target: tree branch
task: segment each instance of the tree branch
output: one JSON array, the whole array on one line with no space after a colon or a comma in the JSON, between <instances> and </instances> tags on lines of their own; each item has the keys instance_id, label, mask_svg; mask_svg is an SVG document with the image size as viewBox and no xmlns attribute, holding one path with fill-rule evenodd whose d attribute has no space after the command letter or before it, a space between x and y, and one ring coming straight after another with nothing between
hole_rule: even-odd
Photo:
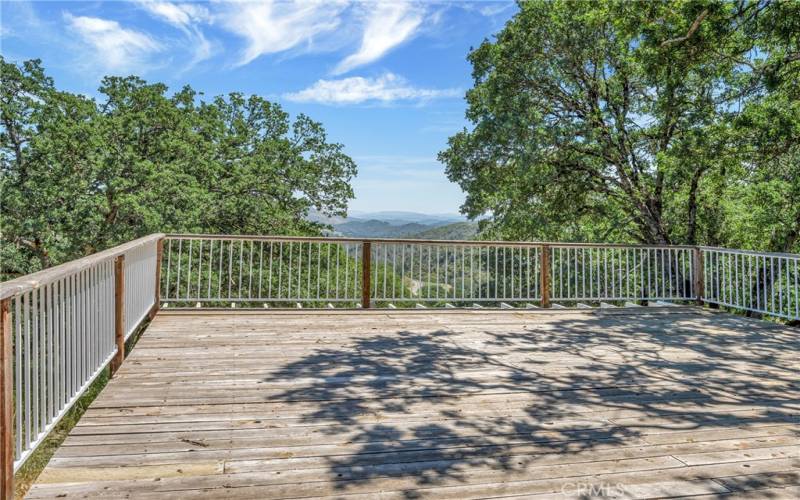
<instances>
[{"instance_id":1,"label":"tree branch","mask_svg":"<svg viewBox=\"0 0 800 500\"><path fill-rule=\"evenodd\" d=\"M692 37L699 27L701 23L709 13L708 9L704 9L691 25L686 35L679 37L667 40L661 43L661 47L666 47L670 45L681 43L687 40Z\"/></svg>"}]
</instances>

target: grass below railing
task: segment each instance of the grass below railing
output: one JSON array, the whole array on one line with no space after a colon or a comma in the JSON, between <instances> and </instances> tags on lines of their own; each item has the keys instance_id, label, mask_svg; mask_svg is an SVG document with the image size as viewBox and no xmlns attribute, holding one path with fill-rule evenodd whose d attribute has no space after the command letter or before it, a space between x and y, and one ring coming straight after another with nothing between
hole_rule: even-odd
<instances>
[{"instance_id":1,"label":"grass below railing","mask_svg":"<svg viewBox=\"0 0 800 500\"><path fill-rule=\"evenodd\" d=\"M46 466L56 451L62 444L72 429L78 422L93 401L98 396L109 380L109 370L107 366L65 415L18 471L15 475L15 490L14 494L16 498L23 498L32 485Z\"/></svg>"}]
</instances>

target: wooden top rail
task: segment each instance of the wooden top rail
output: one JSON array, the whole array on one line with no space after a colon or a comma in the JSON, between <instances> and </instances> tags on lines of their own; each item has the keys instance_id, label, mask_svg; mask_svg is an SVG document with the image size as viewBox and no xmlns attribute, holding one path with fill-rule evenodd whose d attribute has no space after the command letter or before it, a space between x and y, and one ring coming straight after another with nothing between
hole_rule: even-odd
<instances>
[{"instance_id":1,"label":"wooden top rail","mask_svg":"<svg viewBox=\"0 0 800 500\"><path fill-rule=\"evenodd\" d=\"M534 247L550 246L557 248L575 247L580 248L623 248L662 249L666 248L677 249L694 249L698 247L687 245L652 245L630 244L558 242L534 241L526 242L518 241L483 240L444 240L391 238L326 237L278 236L248 235L224 235L202 234L166 234L167 238L177 240L192 240L196 239L219 240L244 240L290 242L306 242L359 243L364 242L392 244L418 244L470 246Z\"/></svg>"},{"instance_id":2,"label":"wooden top rail","mask_svg":"<svg viewBox=\"0 0 800 500\"><path fill-rule=\"evenodd\" d=\"M720 252L732 254L747 255L766 257L774 257L794 259L800 259L800 254L773 252L757 251L734 249L719 247L701 246L699 249L707 251Z\"/></svg>"},{"instance_id":3,"label":"wooden top rail","mask_svg":"<svg viewBox=\"0 0 800 500\"><path fill-rule=\"evenodd\" d=\"M63 264L14 279L0 284L0 301L28 291L33 290L85 269L105 260L116 257L144 245L151 244L165 237L164 233L155 233L82 258L71 261Z\"/></svg>"}]
</instances>

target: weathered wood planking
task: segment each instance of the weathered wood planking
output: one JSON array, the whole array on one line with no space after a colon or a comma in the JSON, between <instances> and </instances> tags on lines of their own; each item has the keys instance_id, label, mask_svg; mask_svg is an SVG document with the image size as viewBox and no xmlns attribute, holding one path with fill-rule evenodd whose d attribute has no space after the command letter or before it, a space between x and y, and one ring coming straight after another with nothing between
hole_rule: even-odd
<instances>
[{"instance_id":1,"label":"weathered wood planking","mask_svg":"<svg viewBox=\"0 0 800 500\"><path fill-rule=\"evenodd\" d=\"M796 498L800 489L800 333L787 327L689 308L582 311L380 311L160 312L119 371L73 430L28 495L32 498L491 498L580 498L592 491L625 498L695 497Z\"/></svg>"}]
</instances>

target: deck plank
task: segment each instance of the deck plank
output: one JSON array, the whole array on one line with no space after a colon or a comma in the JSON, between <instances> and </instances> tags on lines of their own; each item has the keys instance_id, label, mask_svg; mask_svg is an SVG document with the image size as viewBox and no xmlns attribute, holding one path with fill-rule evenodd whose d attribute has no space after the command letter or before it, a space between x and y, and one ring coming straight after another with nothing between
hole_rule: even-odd
<instances>
[{"instance_id":1,"label":"deck plank","mask_svg":"<svg viewBox=\"0 0 800 500\"><path fill-rule=\"evenodd\" d=\"M788 327L691 308L662 309L419 311L161 311L118 372L65 441L29 493L29 498L402 498L581 497L575 486L619 486L618 498L661 498L670 496L791 498L800 482L800 334Z\"/></svg>"}]
</instances>

